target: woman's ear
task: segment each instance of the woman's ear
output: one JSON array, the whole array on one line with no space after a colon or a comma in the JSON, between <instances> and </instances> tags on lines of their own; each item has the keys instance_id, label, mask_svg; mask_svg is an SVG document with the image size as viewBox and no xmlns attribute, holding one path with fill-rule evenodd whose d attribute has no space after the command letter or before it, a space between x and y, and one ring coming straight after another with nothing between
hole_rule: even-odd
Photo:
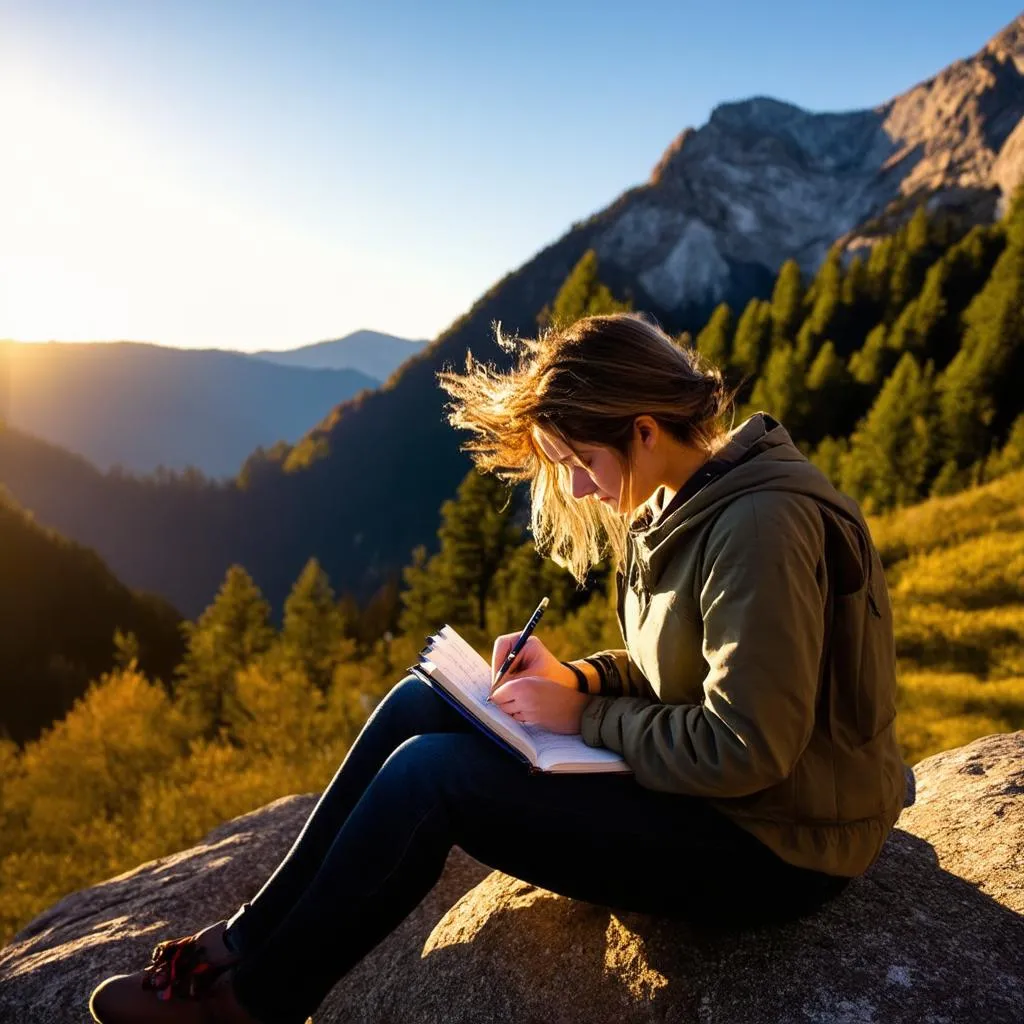
<instances>
[{"instance_id":1,"label":"woman's ear","mask_svg":"<svg viewBox=\"0 0 1024 1024\"><path fill-rule=\"evenodd\" d=\"M649 446L657 436L657 423L653 418L647 415L642 415L635 418L634 423L634 436L642 445Z\"/></svg>"}]
</instances>

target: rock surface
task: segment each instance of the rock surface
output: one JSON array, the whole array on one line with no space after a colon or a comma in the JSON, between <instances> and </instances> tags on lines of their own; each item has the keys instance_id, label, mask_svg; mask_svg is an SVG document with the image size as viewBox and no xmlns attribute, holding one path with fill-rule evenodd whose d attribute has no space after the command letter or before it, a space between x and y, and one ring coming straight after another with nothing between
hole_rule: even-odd
<instances>
[{"instance_id":1,"label":"rock surface","mask_svg":"<svg viewBox=\"0 0 1024 1024\"><path fill-rule=\"evenodd\" d=\"M253 897L289 849L316 802L316 795L283 797L262 808L220 825L192 849L156 859L100 884L65 897L26 926L0 953L0 1023L5 1024L69 1024L91 1020L87 1007L89 994L99 981L112 974L138 970L147 963L153 946L162 939L189 934L215 921L228 917L240 904ZM432 927L457 900L491 871L455 848L449 856L444 875L429 895L389 938L352 970L344 983L369 986L375 973L386 973L392 960L416 957ZM317 1023L347 1019L326 1005L317 1016ZM344 992L341 1000L331 1002L336 1008L344 1005Z\"/></svg>"},{"instance_id":2,"label":"rock surface","mask_svg":"<svg viewBox=\"0 0 1024 1024\"><path fill-rule=\"evenodd\" d=\"M515 1021L519 1024L626 1024L651 1021L738 1024L961 1024L1021 1024L1024 1014L1024 741L1024 731L990 736L915 765L917 801L904 812L879 861L830 905L794 924L719 933L570 900L489 869L454 849L441 881L412 915L338 984L316 1014L317 1024L452 1024ZM254 893L293 840L315 798L290 796L219 827L194 849L155 861L63 900L30 924L0 954L0 1020L45 1024L83 1020L88 992L104 975L141 966L154 942L219 919Z\"/></svg>"}]
</instances>

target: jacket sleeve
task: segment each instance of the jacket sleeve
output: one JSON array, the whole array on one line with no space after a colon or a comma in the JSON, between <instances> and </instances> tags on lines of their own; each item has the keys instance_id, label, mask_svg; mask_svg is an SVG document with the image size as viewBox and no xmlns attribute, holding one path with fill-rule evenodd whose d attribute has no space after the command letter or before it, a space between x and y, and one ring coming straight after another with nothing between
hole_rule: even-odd
<instances>
[{"instance_id":1,"label":"jacket sleeve","mask_svg":"<svg viewBox=\"0 0 1024 1024\"><path fill-rule=\"evenodd\" d=\"M709 667L703 682L703 698L700 704L664 704L641 698L593 696L584 708L581 735L587 745L611 748L625 757L640 784L656 790L711 797L738 797L766 788L787 777L811 737L824 632L825 587L824 528L816 503L808 497L780 492L756 492L734 500L709 531L701 572L700 607L704 630L703 655ZM662 628L674 628L674 619L669 617Z\"/></svg>"}]
</instances>

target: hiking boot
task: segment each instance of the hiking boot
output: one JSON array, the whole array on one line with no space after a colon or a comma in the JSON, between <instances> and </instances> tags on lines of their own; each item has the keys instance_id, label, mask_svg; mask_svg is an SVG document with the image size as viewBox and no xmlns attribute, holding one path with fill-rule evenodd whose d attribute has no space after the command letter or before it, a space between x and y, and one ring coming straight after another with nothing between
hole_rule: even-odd
<instances>
[{"instance_id":1,"label":"hiking boot","mask_svg":"<svg viewBox=\"0 0 1024 1024\"><path fill-rule=\"evenodd\" d=\"M208 929L195 935L160 943L154 950L150 964L140 971L108 978L93 991L89 1003L90 1014L100 1024L261 1024L237 1002L233 988L234 963L241 958L232 953L232 961L216 963L205 955L205 948L214 944L212 939L220 933ZM205 945L198 937L207 932L211 933Z\"/></svg>"},{"instance_id":2,"label":"hiking boot","mask_svg":"<svg viewBox=\"0 0 1024 1024\"><path fill-rule=\"evenodd\" d=\"M227 920L221 920L191 935L162 941L155 946L151 954L150 966L155 966L167 959L180 944L193 941L198 944L198 952L202 959L206 960L215 966L232 965L241 959L240 954L236 953L225 944L223 935L227 927Z\"/></svg>"}]
</instances>

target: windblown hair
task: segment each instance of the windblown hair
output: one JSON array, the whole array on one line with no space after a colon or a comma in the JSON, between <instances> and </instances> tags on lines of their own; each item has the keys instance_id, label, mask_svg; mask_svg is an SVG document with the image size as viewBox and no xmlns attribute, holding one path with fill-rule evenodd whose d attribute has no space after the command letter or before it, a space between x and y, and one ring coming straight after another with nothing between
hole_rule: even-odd
<instances>
[{"instance_id":1,"label":"windblown hair","mask_svg":"<svg viewBox=\"0 0 1024 1024\"><path fill-rule=\"evenodd\" d=\"M584 317L567 326L542 330L535 340L503 335L500 324L493 325L498 346L518 357L517 365L507 373L479 362L467 351L464 375L445 369L437 374L440 386L454 399L446 405L451 425L472 431L472 438L462 445L479 469L512 483L530 480L532 530L537 550L565 568L582 584L589 570L610 548L616 568L624 557L629 520L601 502L573 499L570 467L550 461L531 433L536 425L578 454L577 443L606 446L618 454L628 494L632 494L629 449L635 416L648 414L676 439L712 454L727 433L721 419L733 409L736 390L727 388L720 369L705 364L695 349L676 344L656 322L637 312Z\"/></svg>"}]
</instances>

